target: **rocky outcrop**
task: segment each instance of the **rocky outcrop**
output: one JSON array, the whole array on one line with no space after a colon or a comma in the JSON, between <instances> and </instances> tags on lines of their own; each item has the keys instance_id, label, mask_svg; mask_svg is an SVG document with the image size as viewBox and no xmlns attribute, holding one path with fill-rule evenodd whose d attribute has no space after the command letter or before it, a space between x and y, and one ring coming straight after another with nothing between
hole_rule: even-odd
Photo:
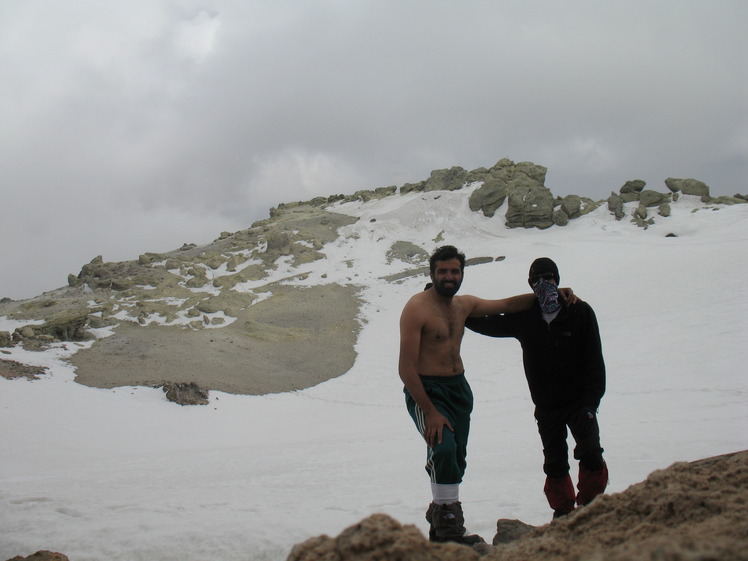
<instances>
[{"instance_id":1,"label":"rocky outcrop","mask_svg":"<svg viewBox=\"0 0 748 561\"><path fill-rule=\"evenodd\" d=\"M748 542L744 521L748 518L748 450L689 463L683 462L652 473L647 480L617 494L600 496L589 505L545 526L534 528L515 520L498 520L493 550L478 552L466 546L430 544L415 527L401 524L384 514L374 514L344 531L336 538L320 536L294 546L288 561L336 561L428 559L433 561L478 559L481 553L483 561L569 561L583 559L614 559L618 561L638 561L642 559L665 559L671 561L745 560Z\"/></svg>"},{"instance_id":2,"label":"rocky outcrop","mask_svg":"<svg viewBox=\"0 0 748 561\"><path fill-rule=\"evenodd\" d=\"M451 191L460 189L465 185L468 175L468 171L458 166L452 167L453 168L432 171L429 179L424 182L423 189L426 192L442 190Z\"/></svg>"},{"instance_id":3,"label":"rocky outcrop","mask_svg":"<svg viewBox=\"0 0 748 561\"><path fill-rule=\"evenodd\" d=\"M508 198L508 208L506 214L506 225L510 228L533 228L546 229L553 225L553 207L554 199L549 188L538 186L532 187L518 187L510 191Z\"/></svg>"},{"instance_id":4,"label":"rocky outcrop","mask_svg":"<svg viewBox=\"0 0 748 561\"><path fill-rule=\"evenodd\" d=\"M671 203L678 200L681 194L693 196L698 196L704 204L722 205L743 204L746 200L739 194L732 197L723 197L711 198L708 185L701 181L693 179L681 179L669 178L664 181L670 192L660 192L650 189L645 189L646 183L642 180L638 179L626 181L617 194L613 191L607 200L608 209L619 221L626 216L626 203L637 203L630 212L632 223L645 229L656 222L651 209L657 208L656 214L664 218L669 217L672 209Z\"/></svg>"},{"instance_id":5,"label":"rocky outcrop","mask_svg":"<svg viewBox=\"0 0 748 561\"><path fill-rule=\"evenodd\" d=\"M40 550L33 554L26 557L18 556L12 558L7 561L69 561L69 558L65 555L60 553L44 550Z\"/></svg>"},{"instance_id":6,"label":"rocky outcrop","mask_svg":"<svg viewBox=\"0 0 748 561\"><path fill-rule=\"evenodd\" d=\"M8 379L25 378L29 380L35 380L48 371L45 367L35 366L23 364L16 361L0 359L0 376Z\"/></svg>"},{"instance_id":7,"label":"rocky outcrop","mask_svg":"<svg viewBox=\"0 0 748 561\"><path fill-rule=\"evenodd\" d=\"M430 255L422 248L410 242L404 241L397 241L391 245L390 249L386 253L387 262L390 263L396 259L408 263L417 265L428 261Z\"/></svg>"},{"instance_id":8,"label":"rocky outcrop","mask_svg":"<svg viewBox=\"0 0 748 561\"><path fill-rule=\"evenodd\" d=\"M214 242L204 246L185 244L177 250L166 253L144 253L133 261L107 262L99 255L82 267L78 275L69 275L68 290L59 289L54 298L33 299L30 309L3 301L0 306L11 309L11 319L45 319L47 324L27 326L11 335L10 345L19 342L41 345L60 340L84 340L88 338L86 328L107 327L125 319L146 326L154 324L179 325L192 329L215 327L231 321L255 302L263 288L260 284L282 261L294 268L325 258L323 247L336 239L340 228L355 222L357 218L333 211L335 204L351 201L368 201L418 191L458 190L468 185L475 185L467 200L470 210L493 218L499 208L504 208L505 225L510 228L539 228L562 227L605 204L618 221L628 216L632 224L645 228L670 215L672 203L682 196L698 196L707 204L745 204L748 200L745 196L711 198L707 184L694 179L666 178L668 193L646 188L646 182L640 179L628 180L605 201L596 201L575 195L554 198L550 190L544 185L547 169L531 162L515 162L505 157L491 167L468 171L458 166L433 171L428 179L418 183L358 191L351 195L335 195L279 205L270 210L270 218L256 222L240 232L222 232ZM399 241L387 253L387 260L399 259L410 264L422 264L426 251ZM0 335L0 346L9 344L7 336ZM74 316L51 318L52 312ZM249 283L258 288L254 291L245 288Z\"/></svg>"},{"instance_id":9,"label":"rocky outcrop","mask_svg":"<svg viewBox=\"0 0 748 561\"><path fill-rule=\"evenodd\" d=\"M700 197L708 205L747 203L747 196L710 198L708 185L693 179L667 179L668 193L647 188L642 179L628 180L604 202L573 195L555 198L544 184L547 168L530 162L515 162L505 157L489 168L478 168L468 172L459 166L433 171L427 180L397 188L393 186L278 205L270 211L270 217L238 232L221 232L218 238L207 245L183 244L179 249L165 253L145 253L131 261L107 262L99 255L83 266L78 275L70 275L67 286L21 303L0 299L0 315L25 323L13 332L0 332L0 348L21 344L28 350L41 349L61 341L89 341L93 329L106 328L118 331L110 343L118 342L121 333L133 338L134 332L121 324L155 328L149 333L180 346L187 338L225 351L232 332L248 351L264 351L279 334L307 341L307 327L298 332L266 328L268 335L260 342L249 309L262 310L256 303L272 293L273 302L282 304L282 292L268 282L280 264L293 272L279 282L296 282L308 274L302 266L326 258L325 245L337 241L341 228L355 223L359 218L334 211L337 204L352 201L368 201L417 192L453 191L472 186L466 202L471 210L505 223L508 228L539 228L563 227L605 204L618 221L627 216L632 224L645 228L670 215L671 205L681 197ZM427 271L428 251L406 240L392 243L385 256L390 263L398 259L413 268L384 277L392 282ZM189 382L172 363L150 375L148 367L131 383L153 385L162 380ZM350 286L330 287L346 305L359 306ZM126 368L114 349L110 366L118 372ZM191 337L182 332L207 330L221 336ZM151 346L139 356L154 357L159 353ZM283 379L277 391L294 386L292 381ZM224 391L237 391L234 383L228 383ZM228 381L237 375L229 370L224 376ZM168 335L154 329L171 327ZM313 353L305 341L301 348Z\"/></svg>"},{"instance_id":10,"label":"rocky outcrop","mask_svg":"<svg viewBox=\"0 0 748 561\"><path fill-rule=\"evenodd\" d=\"M469 208L475 212L481 212L488 217L493 217L498 209L508 200L505 225L510 228L534 228L545 229L554 225L565 226L569 221L590 212L602 204L576 195L570 195L555 200L550 190L544 184L547 168L528 162L515 163L508 159L502 159L493 168L473 170L468 176L468 182L480 181L482 185L473 191L469 199Z\"/></svg>"},{"instance_id":11,"label":"rocky outcrop","mask_svg":"<svg viewBox=\"0 0 748 561\"><path fill-rule=\"evenodd\" d=\"M701 197L704 202L707 202L710 195L710 189L704 182L694 179L688 179L668 178L665 180L665 184L673 193L682 192L683 194L697 196Z\"/></svg>"},{"instance_id":12,"label":"rocky outcrop","mask_svg":"<svg viewBox=\"0 0 748 561\"><path fill-rule=\"evenodd\" d=\"M515 519L498 519L496 526L496 533L491 543L496 546L516 541L524 537L532 531L536 527L523 523L522 521Z\"/></svg>"},{"instance_id":13,"label":"rocky outcrop","mask_svg":"<svg viewBox=\"0 0 748 561\"><path fill-rule=\"evenodd\" d=\"M209 391L199 387L195 382L181 383L166 382L162 387L167 399L172 402L182 405L205 405L209 403Z\"/></svg>"},{"instance_id":14,"label":"rocky outcrop","mask_svg":"<svg viewBox=\"0 0 748 561\"><path fill-rule=\"evenodd\" d=\"M483 168L470 172L467 178L471 182L482 182L481 186L472 193L469 200L470 209L474 212L480 212L491 218L509 196L512 220L507 219L507 227L534 227L535 223L543 224L545 228L552 224L552 202L550 209L545 203L541 210L532 206L540 200L545 200L550 193L544 185L547 168L528 162L515 163L505 157L488 170ZM511 195L517 191L512 201Z\"/></svg>"},{"instance_id":15,"label":"rocky outcrop","mask_svg":"<svg viewBox=\"0 0 748 561\"><path fill-rule=\"evenodd\" d=\"M89 309L72 307L67 308L63 307L58 311L48 316L46 321L40 324L30 324L17 328L9 338L7 332L0 332L0 347L7 347L20 342L27 350L37 350L55 342L68 341L82 341L93 340L93 336L87 329L89 318Z\"/></svg>"},{"instance_id":16,"label":"rocky outcrop","mask_svg":"<svg viewBox=\"0 0 748 561\"><path fill-rule=\"evenodd\" d=\"M403 525L385 514L374 514L343 531L336 539L325 535L310 539L294 547L286 561L431 561L435 560L446 561L477 561L480 557L479 553L467 547L453 544L431 544L414 525Z\"/></svg>"}]
</instances>

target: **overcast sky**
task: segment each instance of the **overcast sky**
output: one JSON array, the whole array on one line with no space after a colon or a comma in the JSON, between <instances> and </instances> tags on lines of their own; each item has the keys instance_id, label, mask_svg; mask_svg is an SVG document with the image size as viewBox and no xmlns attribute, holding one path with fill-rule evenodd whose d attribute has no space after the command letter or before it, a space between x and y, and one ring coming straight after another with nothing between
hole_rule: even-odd
<instances>
[{"instance_id":1,"label":"overcast sky","mask_svg":"<svg viewBox=\"0 0 748 561\"><path fill-rule=\"evenodd\" d=\"M67 277L99 254L107 261L134 259L146 251L166 252L187 243L207 244L224 231L244 230L279 203L424 180L434 168L491 166L503 157L547 166L546 186L556 195L579 194L602 200L630 179L644 179L650 187L664 192L666 177L692 177L706 181L714 195L748 193L748 3L744 0L539 1L523 0L127 0L1 0L0 7L0 233L2 240L0 297L27 298L66 284Z\"/></svg>"}]
</instances>

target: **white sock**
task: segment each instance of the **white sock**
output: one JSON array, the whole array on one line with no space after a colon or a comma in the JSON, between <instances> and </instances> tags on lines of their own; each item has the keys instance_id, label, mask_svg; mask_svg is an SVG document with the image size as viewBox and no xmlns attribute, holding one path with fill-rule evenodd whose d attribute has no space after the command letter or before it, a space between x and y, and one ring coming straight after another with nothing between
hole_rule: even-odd
<instances>
[{"instance_id":1,"label":"white sock","mask_svg":"<svg viewBox=\"0 0 748 561\"><path fill-rule=\"evenodd\" d=\"M451 504L459 501L459 484L440 484L432 483L431 486L432 490L433 502L436 504Z\"/></svg>"}]
</instances>

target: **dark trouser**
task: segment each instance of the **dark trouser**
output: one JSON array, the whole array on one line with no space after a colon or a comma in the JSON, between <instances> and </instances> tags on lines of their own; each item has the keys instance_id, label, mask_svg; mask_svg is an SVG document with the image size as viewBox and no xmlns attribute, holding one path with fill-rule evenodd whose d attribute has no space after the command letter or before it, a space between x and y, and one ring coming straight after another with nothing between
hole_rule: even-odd
<instances>
[{"instance_id":1,"label":"dark trouser","mask_svg":"<svg viewBox=\"0 0 748 561\"><path fill-rule=\"evenodd\" d=\"M457 484L461 483L466 467L467 446L470 424L470 417L473 407L473 393L463 373L455 376L420 376L424 389L438 411L447 418L453 428L454 432L445 427L443 431L442 442L427 448L427 462L425 467L433 484ZM423 437L425 426L425 415L406 389L404 390L407 409L414 421L419 432Z\"/></svg>"},{"instance_id":2,"label":"dark trouser","mask_svg":"<svg viewBox=\"0 0 748 561\"><path fill-rule=\"evenodd\" d=\"M551 409L536 407L535 414L543 446L544 460L543 469L547 476L544 491L550 505L557 516L571 512L576 504L585 505L605 490L608 480L608 471L602 455L603 451L600 445L599 428L595 411L578 406L567 408ZM567 427L571 432L576 444L573 457L579 461L579 481L577 486L579 493L575 493L573 483L569 474L570 467L568 462Z\"/></svg>"},{"instance_id":3,"label":"dark trouser","mask_svg":"<svg viewBox=\"0 0 748 561\"><path fill-rule=\"evenodd\" d=\"M550 409L536 407L535 416L543 446L544 460L543 470L551 478L561 478L569 473L570 467L568 461L567 426L575 441L574 458L579 461L581 466L590 471L600 471L603 466L603 449L600 445L599 427L595 411L576 406L566 408ZM588 413L592 414L591 419Z\"/></svg>"}]
</instances>

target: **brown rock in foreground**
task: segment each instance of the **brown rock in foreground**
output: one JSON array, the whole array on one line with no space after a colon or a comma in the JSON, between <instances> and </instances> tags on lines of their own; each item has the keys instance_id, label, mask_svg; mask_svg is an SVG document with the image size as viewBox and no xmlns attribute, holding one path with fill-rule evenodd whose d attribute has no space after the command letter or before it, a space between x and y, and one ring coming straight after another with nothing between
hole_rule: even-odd
<instances>
[{"instance_id":1,"label":"brown rock in foreground","mask_svg":"<svg viewBox=\"0 0 748 561\"><path fill-rule=\"evenodd\" d=\"M414 525L402 525L386 514L373 514L357 524L346 529L335 539L325 535L313 538L293 547L287 561L429 561L438 559L444 561L476 561L479 557L478 553L467 547L451 544L431 544Z\"/></svg>"},{"instance_id":2,"label":"brown rock in foreground","mask_svg":"<svg viewBox=\"0 0 748 561\"><path fill-rule=\"evenodd\" d=\"M518 540L498 546L482 559L497 561L580 561L584 560L629 561L652 560L675 561L748 561L748 450L688 463L676 463L666 469L653 472L644 482L634 485L622 493L600 496L588 506L550 524L537 528ZM466 547L430 544L414 526L403 526L386 515L376 514L347 529L334 539L326 536L317 537L295 546L288 561L439 560L465 560L478 558L478 553Z\"/></svg>"},{"instance_id":3,"label":"brown rock in foreground","mask_svg":"<svg viewBox=\"0 0 748 561\"><path fill-rule=\"evenodd\" d=\"M66 555L59 553L44 550L40 550L33 554L26 557L17 556L7 561L69 561L69 559Z\"/></svg>"}]
</instances>

